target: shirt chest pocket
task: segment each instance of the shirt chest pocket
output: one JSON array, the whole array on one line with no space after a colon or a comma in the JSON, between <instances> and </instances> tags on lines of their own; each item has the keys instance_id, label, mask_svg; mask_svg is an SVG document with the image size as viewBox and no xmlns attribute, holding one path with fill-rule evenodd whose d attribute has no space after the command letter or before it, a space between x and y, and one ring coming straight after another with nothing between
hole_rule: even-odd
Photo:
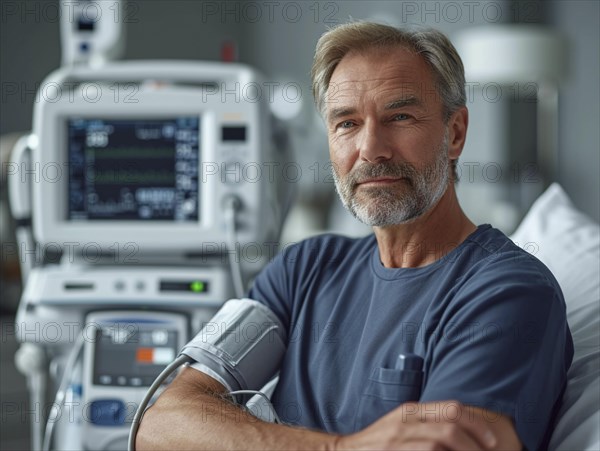
<instances>
[{"instance_id":1,"label":"shirt chest pocket","mask_svg":"<svg viewBox=\"0 0 600 451\"><path fill-rule=\"evenodd\" d=\"M404 403L411 401L418 401L421 395L422 371L407 370L383 368L379 367L374 369L367 382L366 387L361 396L355 422L355 431L361 430L392 410Z\"/></svg>"}]
</instances>

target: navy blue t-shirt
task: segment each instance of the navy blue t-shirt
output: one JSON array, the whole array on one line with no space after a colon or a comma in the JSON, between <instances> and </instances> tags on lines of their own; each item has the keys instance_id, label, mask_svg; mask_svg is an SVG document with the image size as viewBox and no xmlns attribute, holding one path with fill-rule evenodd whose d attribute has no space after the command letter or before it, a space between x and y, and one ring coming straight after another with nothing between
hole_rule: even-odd
<instances>
[{"instance_id":1,"label":"navy blue t-shirt","mask_svg":"<svg viewBox=\"0 0 600 451\"><path fill-rule=\"evenodd\" d=\"M280 369L280 380L273 396L274 405L283 422L335 433L350 433L362 429L401 404L410 401L428 402L454 400L514 418L517 434L526 448L532 450L545 447L565 383L573 352L571 336L566 321L565 303L556 280L543 264L518 247L497 229L482 225L461 244L430 265L419 268L386 268L382 265L374 235L358 239L329 235L312 238L290 247L278 255L257 278L249 296L268 305L288 329L287 350ZM419 356L422 360L422 371L396 369L399 354Z\"/></svg>"}]
</instances>

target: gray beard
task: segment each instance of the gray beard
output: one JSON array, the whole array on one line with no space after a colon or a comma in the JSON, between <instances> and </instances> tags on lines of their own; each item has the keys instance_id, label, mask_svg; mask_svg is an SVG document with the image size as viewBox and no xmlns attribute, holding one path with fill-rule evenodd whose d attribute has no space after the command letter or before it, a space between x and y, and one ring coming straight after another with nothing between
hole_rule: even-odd
<instances>
[{"instance_id":1,"label":"gray beard","mask_svg":"<svg viewBox=\"0 0 600 451\"><path fill-rule=\"evenodd\" d=\"M450 163L447 156L448 144L448 129L436 153L436 160L430 165L421 170L417 170L414 166L408 163L386 163L373 165L368 162L341 178L333 166L333 174L336 190L345 208L356 218L367 225L383 227L411 222L428 211L436 205L447 189L450 177L449 172ZM358 195L355 188L360 181L376 177L392 177L405 179L398 184L404 184L403 193L398 195L398 185L390 187L363 187Z\"/></svg>"}]
</instances>

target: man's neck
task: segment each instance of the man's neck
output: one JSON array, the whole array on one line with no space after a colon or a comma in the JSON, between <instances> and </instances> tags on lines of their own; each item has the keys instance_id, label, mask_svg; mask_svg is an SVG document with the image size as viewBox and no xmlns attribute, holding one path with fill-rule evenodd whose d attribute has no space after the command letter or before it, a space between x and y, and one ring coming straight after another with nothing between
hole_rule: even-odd
<instances>
[{"instance_id":1,"label":"man's neck","mask_svg":"<svg viewBox=\"0 0 600 451\"><path fill-rule=\"evenodd\" d=\"M453 185L450 185L440 200L432 209L410 223L384 227L374 227L381 260L384 266L390 268L410 268L426 266L441 258L459 245L472 233L476 230L476 226L468 219L460 207Z\"/></svg>"}]
</instances>

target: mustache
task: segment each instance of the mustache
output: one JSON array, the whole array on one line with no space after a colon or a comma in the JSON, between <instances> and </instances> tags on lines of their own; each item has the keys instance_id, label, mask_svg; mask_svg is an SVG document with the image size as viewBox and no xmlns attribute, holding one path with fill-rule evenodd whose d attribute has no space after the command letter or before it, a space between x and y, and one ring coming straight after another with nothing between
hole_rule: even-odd
<instances>
[{"instance_id":1,"label":"mustache","mask_svg":"<svg viewBox=\"0 0 600 451\"><path fill-rule=\"evenodd\" d=\"M411 182L416 174L418 173L415 167L408 163L402 162L388 163L372 164L367 163L360 166L346 176L346 183L353 188L357 185L371 179L383 177L398 178L403 178Z\"/></svg>"}]
</instances>

